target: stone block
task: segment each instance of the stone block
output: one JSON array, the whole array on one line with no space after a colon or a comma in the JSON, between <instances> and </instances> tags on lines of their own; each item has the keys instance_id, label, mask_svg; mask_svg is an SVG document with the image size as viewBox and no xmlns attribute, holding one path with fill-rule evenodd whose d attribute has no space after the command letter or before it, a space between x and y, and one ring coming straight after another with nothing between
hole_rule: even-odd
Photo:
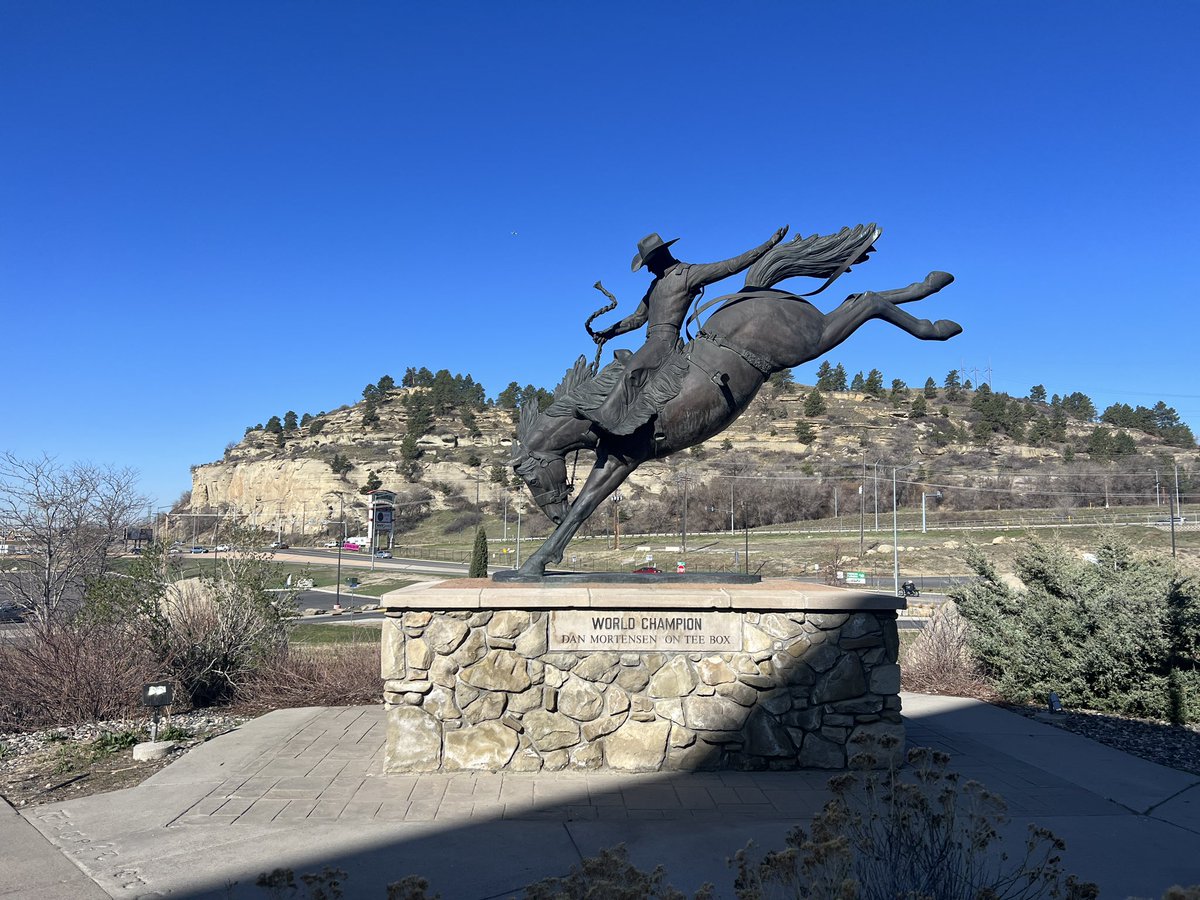
<instances>
[{"instance_id":1,"label":"stone block","mask_svg":"<svg viewBox=\"0 0 1200 900\"><path fill-rule=\"evenodd\" d=\"M461 666L469 665L481 659L487 653L485 634L482 629L474 629L468 635L461 645L451 654L451 658Z\"/></svg>"},{"instance_id":2,"label":"stone block","mask_svg":"<svg viewBox=\"0 0 1200 900\"><path fill-rule=\"evenodd\" d=\"M759 705L768 712L775 715L781 715L792 708L793 702L789 693L785 690L777 689L763 693L759 700Z\"/></svg>"},{"instance_id":3,"label":"stone block","mask_svg":"<svg viewBox=\"0 0 1200 900\"><path fill-rule=\"evenodd\" d=\"M716 685L736 680L738 676L731 665L719 656L712 656L701 659L696 668L701 681L709 685Z\"/></svg>"},{"instance_id":4,"label":"stone block","mask_svg":"<svg viewBox=\"0 0 1200 900\"><path fill-rule=\"evenodd\" d=\"M659 719L664 719L680 725L684 725L684 717L682 707L682 700L678 698L656 700L654 704L655 713L655 717Z\"/></svg>"},{"instance_id":5,"label":"stone block","mask_svg":"<svg viewBox=\"0 0 1200 900\"><path fill-rule=\"evenodd\" d=\"M625 713L620 713L591 721L583 724L581 731L582 738L586 741L593 741L610 733L622 725L629 716Z\"/></svg>"},{"instance_id":6,"label":"stone block","mask_svg":"<svg viewBox=\"0 0 1200 900\"><path fill-rule=\"evenodd\" d=\"M453 688L457 681L456 674L459 669L459 664L450 657L444 656L439 656L434 658L429 670L429 677L435 683L444 687Z\"/></svg>"},{"instance_id":7,"label":"stone block","mask_svg":"<svg viewBox=\"0 0 1200 900\"><path fill-rule=\"evenodd\" d=\"M495 649L513 650L515 647L515 643L512 639L488 636L487 641L488 648Z\"/></svg>"},{"instance_id":8,"label":"stone block","mask_svg":"<svg viewBox=\"0 0 1200 900\"><path fill-rule=\"evenodd\" d=\"M606 714L616 714L627 711L631 706L630 695L616 684L609 686L604 692L605 705L604 709Z\"/></svg>"},{"instance_id":9,"label":"stone block","mask_svg":"<svg viewBox=\"0 0 1200 900\"><path fill-rule=\"evenodd\" d=\"M709 771L718 769L721 765L722 755L720 748L700 741L694 741L689 745L682 747L673 746L668 749L667 764L671 770L690 771Z\"/></svg>"},{"instance_id":10,"label":"stone block","mask_svg":"<svg viewBox=\"0 0 1200 900\"><path fill-rule=\"evenodd\" d=\"M561 749L542 754L543 760L543 767L548 771L559 771L566 768L570 760L569 752L565 749Z\"/></svg>"},{"instance_id":11,"label":"stone block","mask_svg":"<svg viewBox=\"0 0 1200 900\"><path fill-rule=\"evenodd\" d=\"M436 652L443 655L451 653L461 645L470 631L465 622L440 614L427 625L423 636L431 648Z\"/></svg>"},{"instance_id":12,"label":"stone block","mask_svg":"<svg viewBox=\"0 0 1200 900\"><path fill-rule=\"evenodd\" d=\"M669 746L675 748L682 748L690 746L696 742L696 733L687 728L677 724L673 724L670 733L669 742Z\"/></svg>"},{"instance_id":13,"label":"stone block","mask_svg":"<svg viewBox=\"0 0 1200 900\"><path fill-rule=\"evenodd\" d=\"M833 769L845 768L846 754L844 745L829 741L818 734L809 732L805 735L798 758L799 764L803 767L810 768Z\"/></svg>"},{"instance_id":14,"label":"stone block","mask_svg":"<svg viewBox=\"0 0 1200 900\"><path fill-rule=\"evenodd\" d=\"M742 683L760 691L767 690L776 686L781 682L772 677L763 675L746 675L739 676L738 680Z\"/></svg>"},{"instance_id":15,"label":"stone block","mask_svg":"<svg viewBox=\"0 0 1200 900\"><path fill-rule=\"evenodd\" d=\"M489 638L495 637L511 639L515 639L519 634L531 624L532 616L529 612L514 610L501 610L494 613L486 629Z\"/></svg>"},{"instance_id":16,"label":"stone block","mask_svg":"<svg viewBox=\"0 0 1200 900\"><path fill-rule=\"evenodd\" d=\"M827 642L815 646L801 658L803 662L817 672L824 672L830 669L845 654L831 643Z\"/></svg>"},{"instance_id":17,"label":"stone block","mask_svg":"<svg viewBox=\"0 0 1200 900\"><path fill-rule=\"evenodd\" d=\"M453 690L440 685L433 685L430 691L425 695L422 705L425 710L440 719L444 720L459 719L461 713L455 702Z\"/></svg>"},{"instance_id":18,"label":"stone block","mask_svg":"<svg viewBox=\"0 0 1200 900\"><path fill-rule=\"evenodd\" d=\"M403 626L411 628L423 628L428 625L432 618L433 614L428 611L407 611L402 614L401 621Z\"/></svg>"},{"instance_id":19,"label":"stone block","mask_svg":"<svg viewBox=\"0 0 1200 900\"><path fill-rule=\"evenodd\" d=\"M761 615L761 620L757 627L767 634L776 639L783 640L788 640L802 633L803 629L802 623L785 614L775 613Z\"/></svg>"},{"instance_id":20,"label":"stone block","mask_svg":"<svg viewBox=\"0 0 1200 900\"><path fill-rule=\"evenodd\" d=\"M441 764L442 728L437 719L418 707L406 706L389 706L385 712L387 724L384 767L388 773L437 771Z\"/></svg>"},{"instance_id":21,"label":"stone block","mask_svg":"<svg viewBox=\"0 0 1200 900\"><path fill-rule=\"evenodd\" d=\"M382 679L403 678L405 674L405 666L404 649L406 638L396 619L385 619L382 627L381 638L381 675Z\"/></svg>"},{"instance_id":22,"label":"stone block","mask_svg":"<svg viewBox=\"0 0 1200 900\"><path fill-rule=\"evenodd\" d=\"M422 670L428 670L435 658L432 650L423 638L413 638L406 641L405 652L406 662L409 667Z\"/></svg>"},{"instance_id":23,"label":"stone block","mask_svg":"<svg viewBox=\"0 0 1200 900\"><path fill-rule=\"evenodd\" d=\"M523 716L523 724L533 746L544 754L573 745L580 740L580 726L562 713L543 710L535 710Z\"/></svg>"},{"instance_id":24,"label":"stone block","mask_svg":"<svg viewBox=\"0 0 1200 900\"><path fill-rule=\"evenodd\" d=\"M901 673L900 666L896 664L876 666L871 670L869 680L869 687L872 692L883 695L893 695L899 693L901 681Z\"/></svg>"},{"instance_id":25,"label":"stone block","mask_svg":"<svg viewBox=\"0 0 1200 900\"><path fill-rule=\"evenodd\" d=\"M179 745L172 741L153 741L151 742L142 742L133 746L132 753L134 761L150 761L164 759Z\"/></svg>"},{"instance_id":26,"label":"stone block","mask_svg":"<svg viewBox=\"0 0 1200 900\"><path fill-rule=\"evenodd\" d=\"M698 683L696 672L687 658L681 655L673 658L660 668L650 679L648 687L649 696L655 698L673 698L685 696L691 693Z\"/></svg>"},{"instance_id":27,"label":"stone block","mask_svg":"<svg viewBox=\"0 0 1200 900\"><path fill-rule=\"evenodd\" d=\"M563 671L569 671L575 668L581 662L581 657L575 653L565 652L555 652L553 653L547 653L542 656L542 660L547 666L556 668Z\"/></svg>"},{"instance_id":28,"label":"stone block","mask_svg":"<svg viewBox=\"0 0 1200 900\"><path fill-rule=\"evenodd\" d=\"M626 691L633 693L644 690L650 681L650 673L643 667L631 668L622 666L615 680L617 685Z\"/></svg>"},{"instance_id":29,"label":"stone block","mask_svg":"<svg viewBox=\"0 0 1200 900\"><path fill-rule=\"evenodd\" d=\"M796 753L796 749L786 729L772 716L760 708L750 715L745 731L746 737L746 753L756 757L793 757Z\"/></svg>"},{"instance_id":30,"label":"stone block","mask_svg":"<svg viewBox=\"0 0 1200 900\"><path fill-rule=\"evenodd\" d=\"M572 674L558 691L558 710L571 718L581 722L591 721L599 716L604 708L604 698L599 689L592 683Z\"/></svg>"},{"instance_id":31,"label":"stone block","mask_svg":"<svg viewBox=\"0 0 1200 900\"><path fill-rule=\"evenodd\" d=\"M860 612L852 614L842 627L840 633L840 641L844 647L845 639L856 639L868 635L881 633L879 621L873 613Z\"/></svg>"},{"instance_id":32,"label":"stone block","mask_svg":"<svg viewBox=\"0 0 1200 900\"><path fill-rule=\"evenodd\" d=\"M867 687L865 674L861 662L855 654L847 654L842 656L834 666L822 676L813 689L812 698L814 703L828 703L860 696L866 692Z\"/></svg>"},{"instance_id":33,"label":"stone block","mask_svg":"<svg viewBox=\"0 0 1200 900\"><path fill-rule=\"evenodd\" d=\"M401 693L414 692L423 694L428 692L432 689L432 685L429 681L417 680L408 681L395 679L389 679L384 682L384 690L390 692Z\"/></svg>"},{"instance_id":34,"label":"stone block","mask_svg":"<svg viewBox=\"0 0 1200 900\"><path fill-rule=\"evenodd\" d=\"M760 693L755 689L739 681L730 683L721 684L716 686L717 695L730 698L740 705L748 707L754 705Z\"/></svg>"},{"instance_id":35,"label":"stone block","mask_svg":"<svg viewBox=\"0 0 1200 900\"><path fill-rule=\"evenodd\" d=\"M542 757L531 747L523 747L517 751L509 765L509 770L517 772L533 772L540 771L542 767Z\"/></svg>"},{"instance_id":36,"label":"stone block","mask_svg":"<svg viewBox=\"0 0 1200 900\"><path fill-rule=\"evenodd\" d=\"M490 622L494 612L490 610L482 610L470 614L465 621L469 627L473 628L485 626Z\"/></svg>"},{"instance_id":37,"label":"stone block","mask_svg":"<svg viewBox=\"0 0 1200 900\"><path fill-rule=\"evenodd\" d=\"M620 655L612 652L599 652L588 655L572 669L573 673L586 680L605 683L611 683L617 676L620 665Z\"/></svg>"},{"instance_id":38,"label":"stone block","mask_svg":"<svg viewBox=\"0 0 1200 900\"><path fill-rule=\"evenodd\" d=\"M584 744L573 748L569 752L569 767L573 769L595 770L603 767L604 757L604 746L602 742Z\"/></svg>"},{"instance_id":39,"label":"stone block","mask_svg":"<svg viewBox=\"0 0 1200 900\"><path fill-rule=\"evenodd\" d=\"M687 727L700 731L712 731L717 732L736 731L742 727L748 714L747 708L726 697L716 695L711 697L695 696L684 698L683 703L684 716Z\"/></svg>"},{"instance_id":40,"label":"stone block","mask_svg":"<svg viewBox=\"0 0 1200 900\"><path fill-rule=\"evenodd\" d=\"M528 658L539 658L545 655L548 645L548 619L542 615L538 620L529 625L518 637L515 642L515 649L519 654Z\"/></svg>"},{"instance_id":41,"label":"stone block","mask_svg":"<svg viewBox=\"0 0 1200 900\"><path fill-rule=\"evenodd\" d=\"M463 682L478 688L491 691L520 692L526 690L531 684L525 658L512 651L496 649L488 652L483 659L462 669L459 676Z\"/></svg>"},{"instance_id":42,"label":"stone block","mask_svg":"<svg viewBox=\"0 0 1200 900\"><path fill-rule=\"evenodd\" d=\"M757 627L749 624L743 624L743 648L745 652L753 654L772 650L777 640L769 634Z\"/></svg>"},{"instance_id":43,"label":"stone block","mask_svg":"<svg viewBox=\"0 0 1200 900\"><path fill-rule=\"evenodd\" d=\"M463 719L469 724L476 724L490 720L498 719L506 710L507 695L501 692L483 692L474 702L461 707Z\"/></svg>"},{"instance_id":44,"label":"stone block","mask_svg":"<svg viewBox=\"0 0 1200 900\"><path fill-rule=\"evenodd\" d=\"M661 768L665 758L667 740L671 725L665 722L644 722L628 721L605 739L605 755L610 768L626 771L655 771Z\"/></svg>"},{"instance_id":45,"label":"stone block","mask_svg":"<svg viewBox=\"0 0 1200 900\"><path fill-rule=\"evenodd\" d=\"M507 765L517 749L518 740L516 732L498 721L489 721L472 727L466 727L454 732L447 733L444 738L444 768L448 770L466 769L471 770L497 770Z\"/></svg>"},{"instance_id":46,"label":"stone block","mask_svg":"<svg viewBox=\"0 0 1200 900\"><path fill-rule=\"evenodd\" d=\"M534 686L525 691L509 695L508 710L514 713L524 713L543 706L543 686Z\"/></svg>"},{"instance_id":47,"label":"stone block","mask_svg":"<svg viewBox=\"0 0 1200 900\"><path fill-rule=\"evenodd\" d=\"M839 628L849 619L849 614L843 613L810 613L806 615L806 622L816 626L822 630L830 630Z\"/></svg>"}]
</instances>

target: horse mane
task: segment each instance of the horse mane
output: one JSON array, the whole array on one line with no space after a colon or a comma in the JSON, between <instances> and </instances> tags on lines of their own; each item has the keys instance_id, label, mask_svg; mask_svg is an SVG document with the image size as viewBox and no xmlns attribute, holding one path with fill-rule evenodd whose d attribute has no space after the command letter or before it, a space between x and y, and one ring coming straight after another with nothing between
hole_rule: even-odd
<instances>
[{"instance_id":1,"label":"horse mane","mask_svg":"<svg viewBox=\"0 0 1200 900\"><path fill-rule=\"evenodd\" d=\"M526 437L530 434L541 416L573 416L579 407L588 408L599 404L615 386L624 369L623 358L628 355L628 351L618 351L621 355L594 376L585 356L580 355L553 391L553 400L545 410L540 410L536 400L528 400L521 406L517 430L518 443L524 446Z\"/></svg>"},{"instance_id":2,"label":"horse mane","mask_svg":"<svg viewBox=\"0 0 1200 900\"><path fill-rule=\"evenodd\" d=\"M765 254L748 270L745 281L745 289L768 288L788 278L799 276L829 278L843 267L864 262L883 230L874 223L852 227L845 227L833 235L815 235L805 238L799 235L791 241L780 243Z\"/></svg>"}]
</instances>

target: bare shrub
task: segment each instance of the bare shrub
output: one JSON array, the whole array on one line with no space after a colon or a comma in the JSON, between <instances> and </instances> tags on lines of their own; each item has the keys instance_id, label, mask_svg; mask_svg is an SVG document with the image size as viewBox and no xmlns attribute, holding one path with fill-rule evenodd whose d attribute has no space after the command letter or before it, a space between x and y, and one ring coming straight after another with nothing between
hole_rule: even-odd
<instances>
[{"instance_id":1,"label":"bare shrub","mask_svg":"<svg viewBox=\"0 0 1200 900\"><path fill-rule=\"evenodd\" d=\"M61 626L29 630L0 646L0 731L31 730L47 726L115 718L135 712L140 706L141 686L163 674L146 644L132 630L118 626L76 628Z\"/></svg>"},{"instance_id":2,"label":"bare shrub","mask_svg":"<svg viewBox=\"0 0 1200 900\"><path fill-rule=\"evenodd\" d=\"M828 898L922 897L931 900L957 900L964 897L1011 898L1055 897L1081 900L1098 896L1098 888L1063 873L1061 857L1065 844L1048 830L1031 825L1022 853L997 853L992 845L1000 840L999 827L1007 821L1003 799L975 781L962 782L948 767L948 755L925 748L915 748L908 753L909 766L902 770L849 772L830 779L834 797L813 822L809 833L797 825L785 838L786 848L753 859L749 847L736 854L735 896L741 900L760 900L767 897Z\"/></svg>"},{"instance_id":3,"label":"bare shrub","mask_svg":"<svg viewBox=\"0 0 1200 900\"><path fill-rule=\"evenodd\" d=\"M903 655L901 666L905 689L933 693L975 696L988 692L987 684L968 645L968 623L962 618L954 602L946 602L936 609Z\"/></svg>"},{"instance_id":4,"label":"bare shrub","mask_svg":"<svg viewBox=\"0 0 1200 900\"><path fill-rule=\"evenodd\" d=\"M451 534L459 533L469 528L475 527L480 524L482 517L477 511L471 511L460 514L444 527L444 533Z\"/></svg>"},{"instance_id":5,"label":"bare shrub","mask_svg":"<svg viewBox=\"0 0 1200 900\"><path fill-rule=\"evenodd\" d=\"M264 659L246 680L239 691L239 698L252 706L273 707L290 707L320 705L355 705L376 703L381 697L379 642L284 648Z\"/></svg>"}]
</instances>

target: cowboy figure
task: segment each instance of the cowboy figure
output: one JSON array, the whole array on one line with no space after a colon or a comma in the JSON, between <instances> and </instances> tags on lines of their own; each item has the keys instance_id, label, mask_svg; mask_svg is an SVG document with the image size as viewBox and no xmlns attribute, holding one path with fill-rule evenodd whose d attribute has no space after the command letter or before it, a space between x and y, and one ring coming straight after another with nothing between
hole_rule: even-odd
<instances>
[{"instance_id":1,"label":"cowboy figure","mask_svg":"<svg viewBox=\"0 0 1200 900\"><path fill-rule=\"evenodd\" d=\"M599 407L582 411L597 426L612 435L628 435L647 422L654 412L631 409L647 384L681 346L680 332L690 306L707 285L717 282L748 268L783 239L788 229L785 225L763 244L740 255L724 261L706 264L688 264L675 259L668 248L679 239L664 242L656 232L638 241L638 251L632 262L632 270L636 272L644 265L655 277L634 314L593 335L598 344L647 324L646 342L626 362L623 378Z\"/></svg>"}]
</instances>

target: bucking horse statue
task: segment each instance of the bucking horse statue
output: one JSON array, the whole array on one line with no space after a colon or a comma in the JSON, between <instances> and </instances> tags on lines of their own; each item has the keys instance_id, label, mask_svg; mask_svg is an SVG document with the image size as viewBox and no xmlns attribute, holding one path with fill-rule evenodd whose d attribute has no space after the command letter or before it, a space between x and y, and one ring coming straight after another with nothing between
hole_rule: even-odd
<instances>
[{"instance_id":1,"label":"bucking horse statue","mask_svg":"<svg viewBox=\"0 0 1200 900\"><path fill-rule=\"evenodd\" d=\"M598 281L596 285L612 302L589 318L586 328L600 346L592 365L581 355L556 389L551 404L542 411L533 399L521 408L518 425L519 452L510 463L528 486L535 502L558 527L514 574L522 578L543 576L547 565L561 561L568 542L587 519L643 462L690 448L723 431L734 422L773 373L800 365L832 351L868 320L881 319L922 340L947 340L962 331L955 321L917 319L899 306L926 298L953 282L951 274L936 271L906 288L852 294L826 315L806 299L826 287L853 265L866 261L882 231L874 224L782 242L786 228L778 230L769 242L725 263L690 266L675 259L656 233L641 241L633 269L645 264L656 278L636 314L597 335L590 327L596 316L615 307L617 302ZM638 365L645 352L617 351L612 362L599 369L604 340L648 321L648 339L666 340L665 349L654 349L652 366ZM743 269L747 272L742 290L701 304L688 321L689 327L708 308L716 307L692 340L679 339L683 317L706 285ZM567 476L569 454L591 450L596 461L574 500ZM795 276L825 277L824 285L804 296L775 288L775 284ZM614 396L626 395L615 416ZM665 311L668 293L674 311Z\"/></svg>"}]
</instances>

